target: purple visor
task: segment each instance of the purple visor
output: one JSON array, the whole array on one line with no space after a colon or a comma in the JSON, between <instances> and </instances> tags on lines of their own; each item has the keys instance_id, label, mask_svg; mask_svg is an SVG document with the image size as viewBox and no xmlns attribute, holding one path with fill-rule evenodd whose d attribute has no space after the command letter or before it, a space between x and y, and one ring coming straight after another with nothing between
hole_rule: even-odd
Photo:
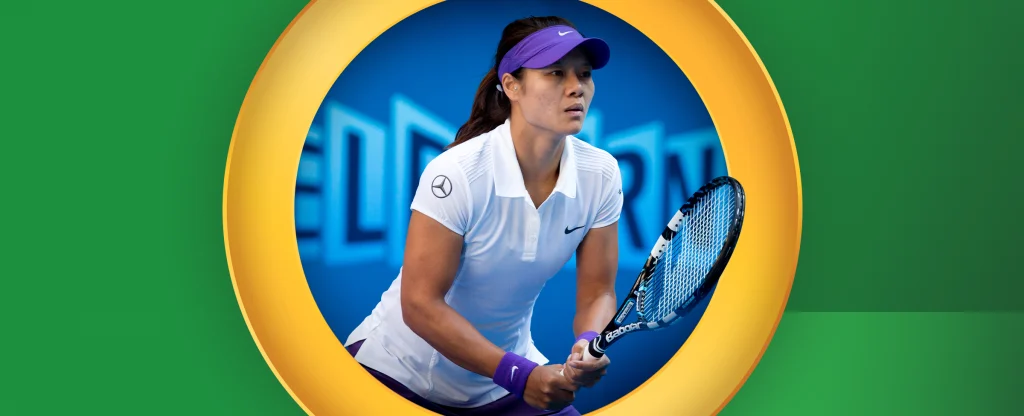
<instances>
[{"instance_id":1,"label":"purple visor","mask_svg":"<svg viewBox=\"0 0 1024 416\"><path fill-rule=\"evenodd\" d=\"M608 63L610 56L610 49L606 42L598 38L585 38L574 29L567 26L552 26L537 31L523 39L504 56L499 65L498 72L499 79L506 73L511 73L520 68L538 69L552 65L578 46L582 46L589 58L593 69L600 69Z\"/></svg>"}]
</instances>

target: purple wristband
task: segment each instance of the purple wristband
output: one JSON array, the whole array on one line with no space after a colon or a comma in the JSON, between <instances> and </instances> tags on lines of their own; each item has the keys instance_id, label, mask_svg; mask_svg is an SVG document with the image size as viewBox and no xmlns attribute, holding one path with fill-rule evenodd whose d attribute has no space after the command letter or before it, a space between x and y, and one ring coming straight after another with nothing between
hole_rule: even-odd
<instances>
[{"instance_id":1,"label":"purple wristband","mask_svg":"<svg viewBox=\"0 0 1024 416\"><path fill-rule=\"evenodd\" d=\"M525 358L511 352L507 352L502 359L499 364L492 379L495 383L517 397L522 398L524 393L529 376L537 366L537 364Z\"/></svg>"},{"instance_id":2,"label":"purple wristband","mask_svg":"<svg viewBox=\"0 0 1024 416\"><path fill-rule=\"evenodd\" d=\"M596 332L592 331L588 331L581 334L577 337L575 342L577 342L582 339L586 339L588 343L592 342L593 339L599 337L597 336L601 335Z\"/></svg>"}]
</instances>

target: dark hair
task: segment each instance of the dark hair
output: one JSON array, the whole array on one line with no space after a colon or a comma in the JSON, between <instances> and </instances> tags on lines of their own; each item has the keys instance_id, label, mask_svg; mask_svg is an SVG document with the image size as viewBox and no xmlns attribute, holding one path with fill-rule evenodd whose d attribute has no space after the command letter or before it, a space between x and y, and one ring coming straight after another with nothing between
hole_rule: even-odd
<instances>
[{"instance_id":1,"label":"dark hair","mask_svg":"<svg viewBox=\"0 0 1024 416\"><path fill-rule=\"evenodd\" d=\"M501 82L497 71L501 60L508 51L525 38L538 30L553 26L563 25L576 28L571 22L563 18L555 16L531 17L516 20L505 27L498 45L492 66L481 82L475 95L469 118L458 130L454 140L447 148L453 147L475 137L492 130L505 122L511 111L511 104L506 94L496 88ZM519 77L521 70L517 69L511 75Z\"/></svg>"}]
</instances>

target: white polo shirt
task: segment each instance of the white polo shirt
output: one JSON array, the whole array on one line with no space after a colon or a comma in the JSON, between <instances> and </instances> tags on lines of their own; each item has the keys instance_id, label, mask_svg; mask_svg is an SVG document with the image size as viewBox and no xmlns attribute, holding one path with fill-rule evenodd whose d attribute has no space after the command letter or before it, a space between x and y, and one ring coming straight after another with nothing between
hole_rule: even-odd
<instances>
[{"instance_id":1,"label":"white polo shirt","mask_svg":"<svg viewBox=\"0 0 1024 416\"><path fill-rule=\"evenodd\" d=\"M553 193L537 209L526 191L507 122L493 130L445 151L429 163L421 176L411 207L434 219L464 237L464 246L454 283L445 298L447 303L470 322L484 337L504 350L513 352L542 365L549 361L534 346L531 334L531 321L534 304L546 282L564 266L590 229L607 226L618 221L622 206L621 175L617 161L608 153L572 136L567 137L560 163L560 172ZM402 317L400 293L402 275L400 271L397 277L368 317L350 335L344 345L366 339L355 357L362 364L388 375L424 398L443 405L458 407L475 407L489 403L509 394L490 379L461 368L443 356L407 327ZM575 298L573 293L565 293L566 302Z\"/></svg>"}]
</instances>

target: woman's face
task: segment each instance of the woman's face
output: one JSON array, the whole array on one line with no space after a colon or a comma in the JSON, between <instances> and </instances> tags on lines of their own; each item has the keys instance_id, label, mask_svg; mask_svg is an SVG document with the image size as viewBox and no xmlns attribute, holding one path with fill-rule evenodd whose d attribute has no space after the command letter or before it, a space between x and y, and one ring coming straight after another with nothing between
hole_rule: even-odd
<instances>
[{"instance_id":1,"label":"woman's face","mask_svg":"<svg viewBox=\"0 0 1024 416\"><path fill-rule=\"evenodd\" d=\"M574 49L559 61L548 67L540 69L523 69L518 91L513 100L518 104L520 112L528 123L539 130L551 132L559 136L578 134L582 129L584 120L594 93L594 84L591 76L592 68L585 54L578 49Z\"/></svg>"}]
</instances>

